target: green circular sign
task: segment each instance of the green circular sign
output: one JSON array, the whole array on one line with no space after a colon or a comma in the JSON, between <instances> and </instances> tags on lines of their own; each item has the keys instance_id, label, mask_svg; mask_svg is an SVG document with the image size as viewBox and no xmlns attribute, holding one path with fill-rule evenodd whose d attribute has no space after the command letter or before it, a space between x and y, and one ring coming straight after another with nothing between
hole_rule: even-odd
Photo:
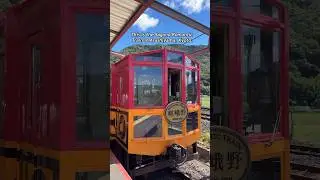
<instances>
[{"instance_id":1,"label":"green circular sign","mask_svg":"<svg viewBox=\"0 0 320 180\"><path fill-rule=\"evenodd\" d=\"M211 129L211 141L212 145L211 164L214 180L222 180L226 179L231 180L242 180L246 179L249 172L250 167L251 163L251 156L249 147L247 143L243 137L238 133L228 128L220 126L212 126Z\"/></svg>"}]
</instances>

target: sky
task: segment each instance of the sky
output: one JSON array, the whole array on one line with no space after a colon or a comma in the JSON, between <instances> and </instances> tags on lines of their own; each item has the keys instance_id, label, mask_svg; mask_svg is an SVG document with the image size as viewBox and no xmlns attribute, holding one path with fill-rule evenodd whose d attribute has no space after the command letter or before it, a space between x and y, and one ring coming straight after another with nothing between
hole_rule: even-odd
<instances>
[{"instance_id":1,"label":"sky","mask_svg":"<svg viewBox=\"0 0 320 180\"><path fill-rule=\"evenodd\" d=\"M208 45L209 37L201 32L187 26L150 8L148 8L133 25L122 37L114 46L112 50L118 52L127 47L138 44L148 45L159 44L174 44L197 45ZM210 0L157 0L157 1L166 5L187 16L192 18L197 21L209 27L210 25ZM163 42L158 43L161 38Z\"/></svg>"}]
</instances>

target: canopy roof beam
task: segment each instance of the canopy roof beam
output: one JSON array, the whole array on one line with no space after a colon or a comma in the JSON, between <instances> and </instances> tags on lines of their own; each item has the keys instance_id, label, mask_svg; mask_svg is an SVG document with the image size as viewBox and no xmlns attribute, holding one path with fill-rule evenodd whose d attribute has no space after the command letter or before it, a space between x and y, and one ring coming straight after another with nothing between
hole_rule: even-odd
<instances>
[{"instance_id":1,"label":"canopy roof beam","mask_svg":"<svg viewBox=\"0 0 320 180\"><path fill-rule=\"evenodd\" d=\"M116 43L128 30L135 22L143 13L146 9L150 7L150 5L156 0L145 0L143 1L138 1L142 4L141 5L133 15L127 22L121 30L117 35L112 41L110 47L112 48Z\"/></svg>"},{"instance_id":2,"label":"canopy roof beam","mask_svg":"<svg viewBox=\"0 0 320 180\"><path fill-rule=\"evenodd\" d=\"M210 34L210 28L189 17L163 4L159 2L155 1L149 7L161 13L178 21L201 32L209 36ZM135 0L138 2L143 3L143 0Z\"/></svg>"}]
</instances>

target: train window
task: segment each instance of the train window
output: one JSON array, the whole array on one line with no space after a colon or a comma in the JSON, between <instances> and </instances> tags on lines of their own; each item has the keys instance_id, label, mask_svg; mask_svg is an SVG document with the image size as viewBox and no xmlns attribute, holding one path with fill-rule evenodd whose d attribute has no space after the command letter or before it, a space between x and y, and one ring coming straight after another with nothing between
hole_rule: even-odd
<instances>
[{"instance_id":1,"label":"train window","mask_svg":"<svg viewBox=\"0 0 320 180\"><path fill-rule=\"evenodd\" d=\"M76 175L75 180L103 180L110 179L110 173L106 172L76 172Z\"/></svg>"},{"instance_id":2,"label":"train window","mask_svg":"<svg viewBox=\"0 0 320 180\"><path fill-rule=\"evenodd\" d=\"M173 69L169 68L168 71L168 82L169 102L177 101L181 101L181 71L178 69Z\"/></svg>"},{"instance_id":3,"label":"train window","mask_svg":"<svg viewBox=\"0 0 320 180\"><path fill-rule=\"evenodd\" d=\"M168 126L168 135L172 136L173 135L178 135L182 134L182 122L176 123L170 123L169 121Z\"/></svg>"},{"instance_id":4,"label":"train window","mask_svg":"<svg viewBox=\"0 0 320 180\"><path fill-rule=\"evenodd\" d=\"M42 134L40 126L43 122L39 122L44 119L38 117L38 116L43 113L38 109L42 108L40 104L40 97L41 77L42 74L41 69L41 50L39 46L37 45L32 45L31 49L32 51L32 60L31 73L32 71L31 78L31 118L31 124L39 125L36 129L37 136L38 135L39 137L41 133ZM28 124L30 123L29 121Z\"/></svg>"},{"instance_id":5,"label":"train window","mask_svg":"<svg viewBox=\"0 0 320 180\"><path fill-rule=\"evenodd\" d=\"M196 103L197 99L197 80L198 82L197 72L195 71L190 70L186 70L186 94L187 104L192 104Z\"/></svg>"},{"instance_id":6,"label":"train window","mask_svg":"<svg viewBox=\"0 0 320 180\"><path fill-rule=\"evenodd\" d=\"M4 137L3 136L4 122L4 112L5 108L4 97L4 74L5 76L4 65L5 65L4 63L5 59L3 53L3 52L1 52L0 57L0 104L1 102L0 107L0 138ZM3 51L3 49L1 50Z\"/></svg>"},{"instance_id":7,"label":"train window","mask_svg":"<svg viewBox=\"0 0 320 180\"><path fill-rule=\"evenodd\" d=\"M264 15L272 17L276 19L280 18L279 17L279 9L276 7L267 2L267 0L241 0L241 3L243 11L249 13L260 13Z\"/></svg>"},{"instance_id":8,"label":"train window","mask_svg":"<svg viewBox=\"0 0 320 180\"><path fill-rule=\"evenodd\" d=\"M162 135L162 117L159 115L145 115L143 116L135 116L134 119L134 138L155 137L161 137Z\"/></svg>"},{"instance_id":9,"label":"train window","mask_svg":"<svg viewBox=\"0 0 320 180\"><path fill-rule=\"evenodd\" d=\"M106 70L107 64L106 59L108 59L107 44L106 40L108 36L105 21L104 23L105 15L88 14L77 14L76 18L77 34L77 48L76 71L76 81L77 87L76 91L77 99L76 103L77 105L76 124L77 136L77 140L84 141L105 140L108 138L107 117L106 103L107 95L107 85Z\"/></svg>"},{"instance_id":10,"label":"train window","mask_svg":"<svg viewBox=\"0 0 320 180\"><path fill-rule=\"evenodd\" d=\"M182 61L183 57L182 54L170 52L168 52L167 55L167 61L170 62L175 63L182 64L183 60Z\"/></svg>"},{"instance_id":11,"label":"train window","mask_svg":"<svg viewBox=\"0 0 320 180\"><path fill-rule=\"evenodd\" d=\"M197 67L197 66L192 60L187 57L185 59L185 64L186 66Z\"/></svg>"},{"instance_id":12,"label":"train window","mask_svg":"<svg viewBox=\"0 0 320 180\"><path fill-rule=\"evenodd\" d=\"M189 132L193 130L198 129L198 113L196 112L190 112L192 113L188 113L187 122L187 132Z\"/></svg>"},{"instance_id":13,"label":"train window","mask_svg":"<svg viewBox=\"0 0 320 180\"><path fill-rule=\"evenodd\" d=\"M247 134L252 133L272 133L279 116L279 74L280 76L279 67L279 45L280 37L279 32L268 31L262 30L258 28L246 26L242 26L243 34L242 49L243 53L242 62L243 86L244 101L243 106L245 131Z\"/></svg>"},{"instance_id":14,"label":"train window","mask_svg":"<svg viewBox=\"0 0 320 180\"><path fill-rule=\"evenodd\" d=\"M232 0L213 0L213 3L211 3L215 6L231 6L234 1Z\"/></svg>"},{"instance_id":15,"label":"train window","mask_svg":"<svg viewBox=\"0 0 320 180\"><path fill-rule=\"evenodd\" d=\"M136 61L157 61L155 62L160 61L162 61L162 54L161 52L159 53L155 53L144 55L136 55L135 58Z\"/></svg>"},{"instance_id":16,"label":"train window","mask_svg":"<svg viewBox=\"0 0 320 180\"><path fill-rule=\"evenodd\" d=\"M137 106L161 106L162 104L162 71L161 67L136 66L135 68L134 66L134 105Z\"/></svg>"}]
</instances>

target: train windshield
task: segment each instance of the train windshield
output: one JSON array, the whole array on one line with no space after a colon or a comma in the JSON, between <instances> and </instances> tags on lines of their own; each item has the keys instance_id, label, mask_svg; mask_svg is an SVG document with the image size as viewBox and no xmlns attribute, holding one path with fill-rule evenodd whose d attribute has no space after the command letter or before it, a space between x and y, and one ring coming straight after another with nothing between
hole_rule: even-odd
<instances>
[{"instance_id":1,"label":"train windshield","mask_svg":"<svg viewBox=\"0 0 320 180\"><path fill-rule=\"evenodd\" d=\"M134 102L135 106L161 106L162 104L162 68L160 67L138 66L137 65L134 69Z\"/></svg>"}]
</instances>

